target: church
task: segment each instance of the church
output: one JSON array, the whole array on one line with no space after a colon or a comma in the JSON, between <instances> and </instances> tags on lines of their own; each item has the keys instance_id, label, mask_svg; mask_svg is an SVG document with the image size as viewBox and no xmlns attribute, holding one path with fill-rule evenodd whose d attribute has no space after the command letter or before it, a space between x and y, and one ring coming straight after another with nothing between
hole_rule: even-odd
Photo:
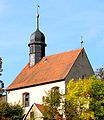
<instances>
[{"instance_id":1,"label":"church","mask_svg":"<svg viewBox=\"0 0 104 120\"><path fill-rule=\"evenodd\" d=\"M30 117L35 115L37 118L35 117L36 120L41 120L43 119L38 117L41 116L42 118L42 98L46 95L45 92L46 91L47 91L54 87L58 87L60 88L60 92L65 93L66 86L70 79L74 79L77 80L80 78L85 79L83 78L88 78L88 77L93 75L95 73L94 72L91 65L84 48L78 48L78 49L65 52L52 55L48 56L45 56L45 48L47 45L45 42L45 35L40 31L39 24L39 17L38 8L37 11L37 26L36 31L31 34L30 39L30 43L28 44L29 50L30 48L29 55L29 62L24 67L14 80L7 88L7 102L13 104L18 103L24 107L26 116L28 116L29 114L29 110L30 112L33 106L34 106L35 111L33 111L31 112ZM26 120L28 120L31 118L26 118ZM37 115L36 113L37 110Z\"/></svg>"}]
</instances>

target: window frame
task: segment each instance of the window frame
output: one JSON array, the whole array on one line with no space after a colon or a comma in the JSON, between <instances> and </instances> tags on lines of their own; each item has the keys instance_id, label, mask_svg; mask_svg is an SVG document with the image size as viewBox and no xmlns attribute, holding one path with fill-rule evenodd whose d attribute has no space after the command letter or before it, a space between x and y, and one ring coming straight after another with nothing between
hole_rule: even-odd
<instances>
[{"instance_id":1,"label":"window frame","mask_svg":"<svg viewBox=\"0 0 104 120\"><path fill-rule=\"evenodd\" d=\"M26 92L22 94L22 102L24 107L29 107L30 105L30 93Z\"/></svg>"}]
</instances>

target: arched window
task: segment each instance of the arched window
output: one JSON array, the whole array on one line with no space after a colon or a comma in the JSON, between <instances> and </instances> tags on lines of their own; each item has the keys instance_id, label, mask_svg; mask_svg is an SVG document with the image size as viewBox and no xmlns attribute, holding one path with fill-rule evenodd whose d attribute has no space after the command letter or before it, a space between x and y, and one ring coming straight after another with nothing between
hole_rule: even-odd
<instances>
[{"instance_id":1,"label":"arched window","mask_svg":"<svg viewBox=\"0 0 104 120\"><path fill-rule=\"evenodd\" d=\"M25 92L25 94L24 92L22 96L23 100L23 106L25 107L29 107L30 103L30 93Z\"/></svg>"},{"instance_id":2,"label":"arched window","mask_svg":"<svg viewBox=\"0 0 104 120\"><path fill-rule=\"evenodd\" d=\"M50 89L54 92L55 91L59 92L59 87L57 86L55 86Z\"/></svg>"}]
</instances>

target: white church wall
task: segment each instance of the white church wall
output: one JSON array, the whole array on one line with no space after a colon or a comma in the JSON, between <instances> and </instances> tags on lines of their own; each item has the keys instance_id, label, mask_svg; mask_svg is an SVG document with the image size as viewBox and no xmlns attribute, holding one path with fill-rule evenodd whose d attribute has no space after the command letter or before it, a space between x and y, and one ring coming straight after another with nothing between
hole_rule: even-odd
<instances>
[{"instance_id":1,"label":"white church wall","mask_svg":"<svg viewBox=\"0 0 104 120\"><path fill-rule=\"evenodd\" d=\"M65 93L65 81L60 81L62 82L58 82L42 85L37 86L26 88L16 90L10 91L7 93L7 99L8 103L12 103L13 104L18 103L22 105L22 94L26 92L30 93L30 106L25 108L25 112L27 112L33 103L43 104L42 103L42 97L45 96L46 96L45 90L46 91L47 91L51 89L51 88L56 86L60 87L60 91L61 93Z\"/></svg>"}]
</instances>

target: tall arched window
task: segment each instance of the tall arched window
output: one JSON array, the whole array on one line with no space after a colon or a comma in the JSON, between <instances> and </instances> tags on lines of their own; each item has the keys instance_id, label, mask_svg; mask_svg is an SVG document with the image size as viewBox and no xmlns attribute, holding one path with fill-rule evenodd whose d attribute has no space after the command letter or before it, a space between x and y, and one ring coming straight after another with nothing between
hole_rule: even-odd
<instances>
[{"instance_id":1,"label":"tall arched window","mask_svg":"<svg viewBox=\"0 0 104 120\"><path fill-rule=\"evenodd\" d=\"M23 100L23 106L25 107L29 107L30 103L30 93L25 92L24 94L23 92L22 98L23 98L22 102Z\"/></svg>"}]
</instances>

